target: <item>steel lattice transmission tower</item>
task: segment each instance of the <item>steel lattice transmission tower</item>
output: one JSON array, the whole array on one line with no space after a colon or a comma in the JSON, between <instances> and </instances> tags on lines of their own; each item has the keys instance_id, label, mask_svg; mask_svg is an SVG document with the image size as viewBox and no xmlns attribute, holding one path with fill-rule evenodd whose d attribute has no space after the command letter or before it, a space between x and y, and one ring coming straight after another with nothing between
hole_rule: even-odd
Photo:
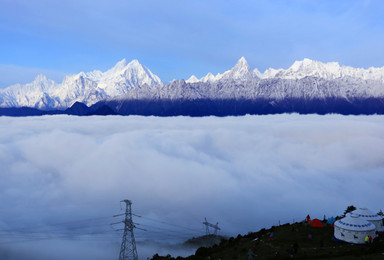
<instances>
[{"instance_id":1,"label":"steel lattice transmission tower","mask_svg":"<svg viewBox=\"0 0 384 260\"><path fill-rule=\"evenodd\" d=\"M132 201L128 200L121 201L126 203L126 207L125 218L123 222L125 224L121 247L120 252L119 260L138 260L138 256L136 246L133 229L135 228L135 226L132 219Z\"/></svg>"},{"instance_id":2,"label":"steel lattice transmission tower","mask_svg":"<svg viewBox=\"0 0 384 260\"><path fill-rule=\"evenodd\" d=\"M218 221L215 226L214 224L208 222L206 218L205 217L205 221L203 223L206 227L206 235L210 235L211 234L210 231L209 227L213 228L214 230L213 235L217 235L218 230L222 230L218 227Z\"/></svg>"}]
</instances>

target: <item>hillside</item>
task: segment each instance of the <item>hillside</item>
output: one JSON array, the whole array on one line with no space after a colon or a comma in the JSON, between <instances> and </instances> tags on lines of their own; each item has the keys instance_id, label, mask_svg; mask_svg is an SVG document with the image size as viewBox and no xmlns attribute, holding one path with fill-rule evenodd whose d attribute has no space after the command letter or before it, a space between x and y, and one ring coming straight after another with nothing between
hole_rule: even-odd
<instances>
[{"instance_id":1,"label":"hillside","mask_svg":"<svg viewBox=\"0 0 384 260\"><path fill-rule=\"evenodd\" d=\"M176 259L186 259L190 260L205 259L219 259L223 260L240 259L248 259L248 254L251 248L255 254L253 259L287 259L291 258L300 259L360 259L364 256L364 259L383 259L384 255L384 235L382 234L370 245L356 245L332 241L334 228L328 225L321 228L313 227L306 223L295 223L293 224L288 224L273 227L267 230L263 229L257 232L247 234L243 236L239 235L235 238L231 237L230 239L221 241L219 245L215 245L211 247L200 247L194 255L185 258L177 257ZM175 259L170 256L164 257L155 255L152 260L170 259ZM297 249L295 254L295 243ZM273 238L270 237L273 232Z\"/></svg>"}]
</instances>

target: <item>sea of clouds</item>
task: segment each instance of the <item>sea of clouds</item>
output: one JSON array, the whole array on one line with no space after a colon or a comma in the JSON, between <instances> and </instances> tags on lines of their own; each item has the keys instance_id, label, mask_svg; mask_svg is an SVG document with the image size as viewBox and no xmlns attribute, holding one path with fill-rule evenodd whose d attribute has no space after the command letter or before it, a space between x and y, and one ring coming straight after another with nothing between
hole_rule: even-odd
<instances>
[{"instance_id":1,"label":"sea of clouds","mask_svg":"<svg viewBox=\"0 0 384 260\"><path fill-rule=\"evenodd\" d=\"M192 253L194 249L185 249L174 245L192 236L204 235L205 230L202 224L205 216L212 223L219 222L222 235L233 236L277 224L302 220L307 214L319 218L341 215L348 205L365 206L376 212L384 208L384 116L298 115L275 115L271 116L215 117L194 118L186 117L171 117L167 118L130 116L85 117L53 116L18 118L0 117L0 259L114 259L119 254L122 231L115 231L124 225L109 225L122 220L123 216L111 217L124 212L123 199L130 199L135 213L134 222L147 231L135 230L140 259L145 259L157 252L176 255Z\"/></svg>"}]
</instances>

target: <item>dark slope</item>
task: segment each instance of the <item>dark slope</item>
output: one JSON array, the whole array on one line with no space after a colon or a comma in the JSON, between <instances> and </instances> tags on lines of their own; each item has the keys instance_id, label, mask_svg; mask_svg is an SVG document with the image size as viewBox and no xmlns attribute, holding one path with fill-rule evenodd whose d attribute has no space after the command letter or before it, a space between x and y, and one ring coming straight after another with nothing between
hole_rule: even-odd
<instances>
[{"instance_id":1,"label":"dark slope","mask_svg":"<svg viewBox=\"0 0 384 260\"><path fill-rule=\"evenodd\" d=\"M239 99L206 99L184 100L179 99L175 100L164 100L160 99L152 100L145 99L141 100L128 99L124 100L115 100L101 101L88 108L85 104L77 102L72 106L64 111L55 110L51 111L37 110L39 109L25 107L17 108L0 108L0 116L35 116L59 114L64 114L81 116L98 115L131 115L154 116L190 116L194 117L207 116L239 116L248 114L255 115L280 114L285 113L314 114L370 115L375 114L384 114L384 99L376 98L345 100L347 99L330 98L325 99L284 99L280 100L260 99L249 100Z\"/></svg>"},{"instance_id":2,"label":"dark slope","mask_svg":"<svg viewBox=\"0 0 384 260\"><path fill-rule=\"evenodd\" d=\"M0 108L0 116L22 117L27 116L36 116L49 115L60 114L64 114L64 112L63 111L55 110L48 111L36 109L37 108L23 107L15 108L11 107L13 108Z\"/></svg>"},{"instance_id":3,"label":"dark slope","mask_svg":"<svg viewBox=\"0 0 384 260\"><path fill-rule=\"evenodd\" d=\"M115 111L107 105L103 104L96 108L89 107L84 104L79 102L75 102L71 107L63 111L59 110L52 110L48 111L44 110L40 110L35 108L26 107L14 108L0 108L0 116L22 117L29 116L55 115L61 114L81 116L98 115L118 115Z\"/></svg>"},{"instance_id":4,"label":"dark slope","mask_svg":"<svg viewBox=\"0 0 384 260\"><path fill-rule=\"evenodd\" d=\"M253 232L243 236L239 235L235 238L223 239L218 245L214 245L210 247L200 247L193 256L185 257L177 257L176 259L198 260L201 259L219 259L223 260L242 259L248 259L248 254L251 249L254 255L253 259L355 259L383 259L384 239L384 233L379 237L374 239L373 243L369 245L357 245L334 241L333 236L334 228L324 223L325 227L322 228L314 227L307 223L301 223L289 224L273 227L267 230L263 229L257 232ZM165 257L154 255L152 260L175 259L171 257ZM272 232L274 236L270 239Z\"/></svg>"},{"instance_id":5,"label":"dark slope","mask_svg":"<svg viewBox=\"0 0 384 260\"><path fill-rule=\"evenodd\" d=\"M92 109L91 109L86 105L80 102L75 102L71 107L66 109L64 112L65 114L72 115L83 116L88 114L92 112Z\"/></svg>"},{"instance_id":6,"label":"dark slope","mask_svg":"<svg viewBox=\"0 0 384 260\"><path fill-rule=\"evenodd\" d=\"M103 105L95 109L91 108L91 113L90 111L87 115L89 116L96 115L104 115L102 116L111 115L118 115L112 108L107 105Z\"/></svg>"},{"instance_id":7,"label":"dark slope","mask_svg":"<svg viewBox=\"0 0 384 260\"><path fill-rule=\"evenodd\" d=\"M220 99L216 100L208 99L184 100L163 100L159 99L155 100L135 100L131 99L102 101L91 107L96 109L104 105L108 105L117 113L123 115L140 115L147 116L151 115L158 116L220 116L236 116L248 114L258 115L288 113L311 114L328 114L333 113L347 115L359 115L384 114L384 99L374 99L376 98L350 100L334 98L329 98L325 99L284 99L280 100L260 99L249 100L227 99Z\"/></svg>"}]
</instances>

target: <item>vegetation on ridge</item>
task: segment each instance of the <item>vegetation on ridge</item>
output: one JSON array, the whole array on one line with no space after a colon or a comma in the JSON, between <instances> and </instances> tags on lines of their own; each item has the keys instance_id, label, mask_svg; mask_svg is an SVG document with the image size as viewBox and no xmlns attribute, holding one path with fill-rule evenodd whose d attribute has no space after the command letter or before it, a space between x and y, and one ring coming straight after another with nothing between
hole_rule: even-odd
<instances>
[{"instance_id":1,"label":"vegetation on ridge","mask_svg":"<svg viewBox=\"0 0 384 260\"><path fill-rule=\"evenodd\" d=\"M368 245L357 245L333 241L333 237L334 227L323 222L324 228L312 227L310 223L300 222L302 223L287 224L280 226L274 226L268 230L262 229L257 232L253 232L243 236L239 235L235 238L233 237L221 240L220 244L209 247L202 247L198 248L195 254L186 258L180 257L174 258L170 256L153 256L152 260L175 259L185 259L189 260L206 259L212 260L216 259L226 260L239 259L286 259L290 258L301 259L379 259L383 259L384 255L384 234L374 239L373 243Z\"/></svg>"}]
</instances>

